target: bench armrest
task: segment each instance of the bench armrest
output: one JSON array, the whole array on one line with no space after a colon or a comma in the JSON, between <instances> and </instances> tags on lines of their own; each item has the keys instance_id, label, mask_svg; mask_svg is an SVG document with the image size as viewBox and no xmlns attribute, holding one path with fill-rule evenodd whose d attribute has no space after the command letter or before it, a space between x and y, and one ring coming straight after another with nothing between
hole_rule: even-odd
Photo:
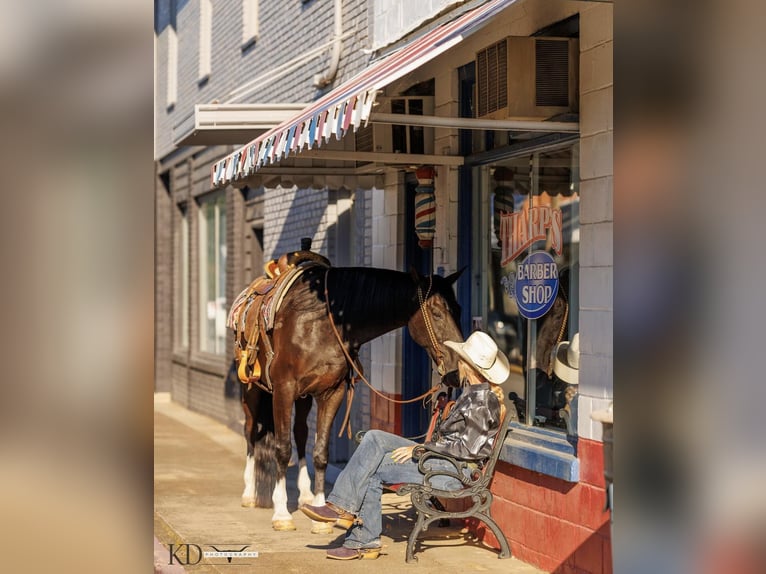
<instances>
[{"instance_id":1,"label":"bench armrest","mask_svg":"<svg viewBox=\"0 0 766 574\"><path fill-rule=\"evenodd\" d=\"M428 450L424 446L420 445L413 450L413 456L418 462L419 471L424 475L422 483L407 483L400 486L397 492L403 494L424 490L439 495L449 496L450 491L439 489L432 484L433 477L447 477L452 478L460 482L463 487L458 491L476 486L482 483L484 477L476 463L459 459L440 453ZM433 460L446 461L450 467L437 469L429 468L428 462Z\"/></svg>"}]
</instances>

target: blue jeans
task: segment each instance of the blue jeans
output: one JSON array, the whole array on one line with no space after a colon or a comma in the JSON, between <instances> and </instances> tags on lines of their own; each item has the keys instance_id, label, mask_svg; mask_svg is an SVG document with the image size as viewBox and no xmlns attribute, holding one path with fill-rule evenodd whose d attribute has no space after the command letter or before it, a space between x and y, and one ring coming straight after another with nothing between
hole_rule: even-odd
<instances>
[{"instance_id":1,"label":"blue jeans","mask_svg":"<svg viewBox=\"0 0 766 574\"><path fill-rule=\"evenodd\" d=\"M370 430L364 435L363 439L344 469L337 478L332 491L327 497L327 501L357 516L362 521L361 525L355 524L349 529L343 546L351 548L374 548L381 546L380 537L382 526L382 510L381 505L382 483L423 483L423 474L419 472L417 462L411 459L403 463L397 463L391 457L392 451L400 447L418 444L410 440L381 430ZM438 488L448 490L459 489L462 483L453 478L440 476L432 479L431 484ZM445 461L429 461L430 468L449 469L454 471L454 467Z\"/></svg>"}]
</instances>

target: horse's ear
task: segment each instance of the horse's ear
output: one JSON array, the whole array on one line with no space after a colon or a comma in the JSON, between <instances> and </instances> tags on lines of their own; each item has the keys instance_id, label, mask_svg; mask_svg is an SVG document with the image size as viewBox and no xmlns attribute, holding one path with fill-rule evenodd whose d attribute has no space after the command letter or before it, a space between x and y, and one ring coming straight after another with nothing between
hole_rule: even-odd
<instances>
[{"instance_id":1,"label":"horse's ear","mask_svg":"<svg viewBox=\"0 0 766 574\"><path fill-rule=\"evenodd\" d=\"M410 269L409 270L412 277L416 285L419 285L421 281L421 276L413 265L410 265Z\"/></svg>"},{"instance_id":2,"label":"horse's ear","mask_svg":"<svg viewBox=\"0 0 766 574\"><path fill-rule=\"evenodd\" d=\"M465 270L467 266L465 266L458 271L446 277L445 280L449 286L455 283L460 276Z\"/></svg>"}]
</instances>

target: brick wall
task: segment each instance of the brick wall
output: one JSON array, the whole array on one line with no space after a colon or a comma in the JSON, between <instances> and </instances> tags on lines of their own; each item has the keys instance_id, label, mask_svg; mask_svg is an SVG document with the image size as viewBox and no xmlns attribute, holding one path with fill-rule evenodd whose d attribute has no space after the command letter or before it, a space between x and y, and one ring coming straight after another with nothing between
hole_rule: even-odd
<instances>
[{"instance_id":1,"label":"brick wall","mask_svg":"<svg viewBox=\"0 0 766 574\"><path fill-rule=\"evenodd\" d=\"M176 3L180 6L176 19L178 42L178 94L176 106L168 110L166 102L168 28L170 24L169 0L156 0L157 63L156 142L156 158L162 158L173 150L172 127L192 114L194 103L227 102L234 90L252 81L253 89L238 102L311 102L352 76L366 65L369 57L361 50L367 46L367 0L343 0L343 31L351 35L343 40L340 63L334 83L321 91L313 86L313 76L326 73L330 62L330 47L315 56L306 56L307 51L330 42L333 32L333 1L317 1L306 3L277 0L260 0L260 36L253 45L242 47L242 0L217 0L213 3L212 26L211 73L207 81L198 83L199 25L199 0ZM268 72L292 62L297 65L287 73L268 77Z\"/></svg>"},{"instance_id":2,"label":"brick wall","mask_svg":"<svg viewBox=\"0 0 766 574\"><path fill-rule=\"evenodd\" d=\"M432 19L441 12L450 7L463 3L473 5L477 3L463 0L419 0L415 2L408 0L371 0L371 9L373 13L371 21L371 40L374 48L377 49L397 41L407 33L416 29L423 23Z\"/></svg>"},{"instance_id":3,"label":"brick wall","mask_svg":"<svg viewBox=\"0 0 766 574\"><path fill-rule=\"evenodd\" d=\"M613 395L613 353L612 342L613 302L613 217L612 213L613 183L613 127L612 4L600 4L582 8L580 16L580 108L581 112L580 181L580 337L581 345L580 378L578 401L578 433L580 437L601 441L602 424L591 420L591 412L606 408Z\"/></svg>"},{"instance_id":4,"label":"brick wall","mask_svg":"<svg viewBox=\"0 0 766 574\"><path fill-rule=\"evenodd\" d=\"M599 442L581 439L578 445L581 473L579 483L570 483L499 461L493 479L491 489L495 497L492 506L492 514L509 541L513 556L547 571L559 574L604 574L612 572L609 512L605 511L605 495L603 473L603 445ZM473 523L472 528L493 547L499 548L493 535L482 525Z\"/></svg>"},{"instance_id":5,"label":"brick wall","mask_svg":"<svg viewBox=\"0 0 766 574\"><path fill-rule=\"evenodd\" d=\"M264 255L266 259L277 257L286 252L300 249L300 238L305 237L312 237L312 250L329 256L327 231L328 223L328 189L299 189L295 187L288 189L278 187L265 190L264 219L269 224L264 230Z\"/></svg>"}]
</instances>

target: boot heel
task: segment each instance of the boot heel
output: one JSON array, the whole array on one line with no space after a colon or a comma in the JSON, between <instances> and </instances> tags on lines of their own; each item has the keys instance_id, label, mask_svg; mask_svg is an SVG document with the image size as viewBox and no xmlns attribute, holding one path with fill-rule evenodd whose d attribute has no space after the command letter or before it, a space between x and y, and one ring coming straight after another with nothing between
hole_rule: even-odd
<instances>
[{"instance_id":1,"label":"boot heel","mask_svg":"<svg viewBox=\"0 0 766 574\"><path fill-rule=\"evenodd\" d=\"M335 526L347 530L353 525L357 524L358 525L362 525L362 520L356 517L351 517L349 518L340 518L335 522Z\"/></svg>"}]
</instances>

